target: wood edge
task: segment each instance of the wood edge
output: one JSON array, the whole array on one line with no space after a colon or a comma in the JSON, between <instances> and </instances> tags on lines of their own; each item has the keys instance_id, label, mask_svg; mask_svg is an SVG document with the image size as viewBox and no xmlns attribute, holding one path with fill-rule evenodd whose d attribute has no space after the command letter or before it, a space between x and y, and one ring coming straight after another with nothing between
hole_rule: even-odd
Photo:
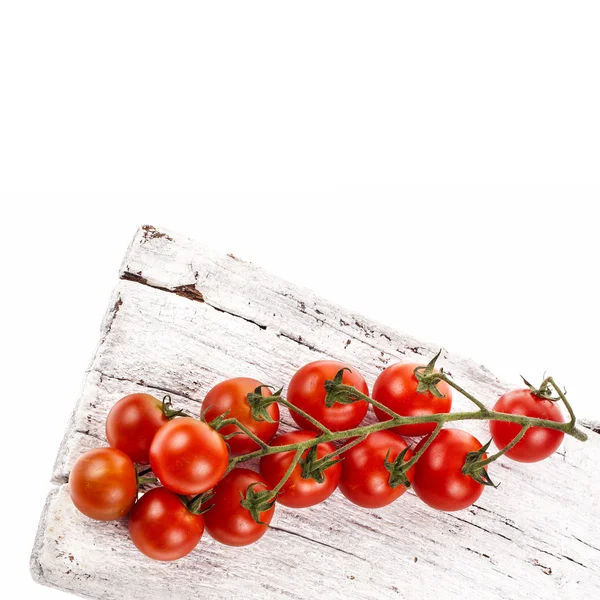
<instances>
[{"instance_id":1,"label":"wood edge","mask_svg":"<svg viewBox=\"0 0 600 600\"><path fill-rule=\"evenodd\" d=\"M58 585L50 581L45 577L43 564L40 557L44 544L44 534L46 530L46 524L50 505L54 501L60 490L65 483L53 485L47 496L40 518L29 561L29 570L34 582L44 586L84 598L90 598L93 600L97 600L97 596L90 595L81 590L75 591L67 587Z\"/></svg>"},{"instance_id":2,"label":"wood edge","mask_svg":"<svg viewBox=\"0 0 600 600\"><path fill-rule=\"evenodd\" d=\"M127 271L128 266L127 262L132 252L133 247L136 242L140 242L144 237L144 227L154 227L150 225L140 225L135 232L130 241L128 245L120 265L118 273L119 278L122 278L123 273Z\"/></svg>"},{"instance_id":3,"label":"wood edge","mask_svg":"<svg viewBox=\"0 0 600 600\"><path fill-rule=\"evenodd\" d=\"M89 369L85 371L83 379L80 386L80 390L68 420L65 426L64 432L55 457L51 475L50 482L55 485L62 485L69 480L62 477L57 477L57 473L60 471L61 463L68 451L68 444L71 437L77 430L76 425L76 416L80 407L85 400L86 394L90 386L94 384L93 377L102 375L93 369ZM92 360L92 364L101 345L99 344Z\"/></svg>"},{"instance_id":4,"label":"wood edge","mask_svg":"<svg viewBox=\"0 0 600 600\"><path fill-rule=\"evenodd\" d=\"M48 494L42 511L33 545L29 563L30 573L35 582L51 587L55 587L45 578L42 563L40 557L44 541L44 534L46 530L47 518L50 505L58 493L59 487L54 485Z\"/></svg>"},{"instance_id":5,"label":"wood edge","mask_svg":"<svg viewBox=\"0 0 600 600\"><path fill-rule=\"evenodd\" d=\"M600 435L600 421L591 420L584 418L582 419L578 419L578 424L585 428L592 434Z\"/></svg>"}]
</instances>

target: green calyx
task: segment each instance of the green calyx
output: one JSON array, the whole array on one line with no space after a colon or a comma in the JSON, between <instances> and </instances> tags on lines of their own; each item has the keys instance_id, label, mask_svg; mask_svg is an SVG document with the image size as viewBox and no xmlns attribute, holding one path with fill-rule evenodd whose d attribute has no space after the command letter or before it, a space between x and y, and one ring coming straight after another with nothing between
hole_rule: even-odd
<instances>
[{"instance_id":1,"label":"green calyx","mask_svg":"<svg viewBox=\"0 0 600 600\"><path fill-rule=\"evenodd\" d=\"M538 389L530 383L521 375L522 380L530 390L532 394L541 399L550 401L555 402L560 400L560 396L553 396L552 389L549 384L548 379L545 379ZM566 394L566 389L564 393Z\"/></svg>"},{"instance_id":2,"label":"green calyx","mask_svg":"<svg viewBox=\"0 0 600 600\"><path fill-rule=\"evenodd\" d=\"M442 350L440 350L425 367L418 366L414 371L414 375L418 381L417 390L418 393L429 393L438 398L445 398L444 394L437 388L437 384L441 381L440 373L435 372L435 363L441 354Z\"/></svg>"},{"instance_id":3,"label":"green calyx","mask_svg":"<svg viewBox=\"0 0 600 600\"><path fill-rule=\"evenodd\" d=\"M325 403L328 408L331 408L335 403L344 404L350 404L362 399L361 395L353 386L345 385L342 381L344 371L352 372L349 368L345 367L338 371L332 380L326 380L324 384L326 392Z\"/></svg>"},{"instance_id":4,"label":"green calyx","mask_svg":"<svg viewBox=\"0 0 600 600\"><path fill-rule=\"evenodd\" d=\"M190 513L197 515L204 514L215 505L202 506L214 496L214 491L208 489L208 491L197 495L191 498L181 495L177 495L181 501L186 507Z\"/></svg>"},{"instance_id":5,"label":"green calyx","mask_svg":"<svg viewBox=\"0 0 600 600\"><path fill-rule=\"evenodd\" d=\"M194 514L203 514L212 508L214 505L202 506L214 496L214 492L210 490L193 498L189 505L188 509Z\"/></svg>"},{"instance_id":6,"label":"green calyx","mask_svg":"<svg viewBox=\"0 0 600 600\"><path fill-rule=\"evenodd\" d=\"M483 485L490 486L497 488L499 484L495 484L491 479L486 469L483 457L487 451L492 441L491 439L477 451L471 452L466 455L465 463L462 469L462 473L471 477L477 482Z\"/></svg>"},{"instance_id":7,"label":"green calyx","mask_svg":"<svg viewBox=\"0 0 600 600\"><path fill-rule=\"evenodd\" d=\"M407 461L404 460L409 448L405 447L394 460L389 460L391 450L389 448L384 461L384 465L389 474L389 486L394 489L401 485L405 486L407 488L411 487L411 484L407 477Z\"/></svg>"},{"instance_id":8,"label":"green calyx","mask_svg":"<svg viewBox=\"0 0 600 600\"><path fill-rule=\"evenodd\" d=\"M173 409L172 403L171 396L167 394L163 397L162 404L162 411L166 418L170 420L178 416L185 416L183 409L177 410Z\"/></svg>"},{"instance_id":9,"label":"green calyx","mask_svg":"<svg viewBox=\"0 0 600 600\"><path fill-rule=\"evenodd\" d=\"M305 458L300 459L299 464L301 468L301 477L305 479L312 479L319 483L324 483L325 479L325 471L342 460L340 457L324 457L321 459L317 459L317 446L312 446L307 453Z\"/></svg>"},{"instance_id":10,"label":"green calyx","mask_svg":"<svg viewBox=\"0 0 600 600\"><path fill-rule=\"evenodd\" d=\"M265 421L271 423L277 422L272 418L267 409L272 404L279 401L281 398L282 388L276 391L270 396L262 396L262 388L274 389L270 386L264 385L259 385L254 391L247 394L247 400L251 408L252 414L252 418L257 421Z\"/></svg>"},{"instance_id":11,"label":"green calyx","mask_svg":"<svg viewBox=\"0 0 600 600\"><path fill-rule=\"evenodd\" d=\"M241 491L240 493L241 499L241 506L249 511L254 521L259 524L264 525L268 524L263 522L260 519L260 514L271 509L271 508L275 502L277 495L270 490L264 490L256 491L254 487L260 484L254 483L248 486L245 497Z\"/></svg>"}]
</instances>

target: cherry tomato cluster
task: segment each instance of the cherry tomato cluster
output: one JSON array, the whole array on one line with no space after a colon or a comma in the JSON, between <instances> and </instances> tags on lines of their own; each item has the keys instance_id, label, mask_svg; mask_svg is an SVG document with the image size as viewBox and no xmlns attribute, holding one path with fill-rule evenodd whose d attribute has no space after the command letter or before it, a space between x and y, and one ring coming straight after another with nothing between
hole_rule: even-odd
<instances>
[{"instance_id":1,"label":"cherry tomato cluster","mask_svg":"<svg viewBox=\"0 0 600 600\"><path fill-rule=\"evenodd\" d=\"M450 511L466 508L478 499L489 480L486 464L470 475L464 470L469 461L485 461L487 447L468 432L454 428L442 428L443 422L422 419L451 412L453 390L444 379L431 384L433 367L409 363L391 364L377 378L370 398L366 380L354 369L338 361L322 360L305 365L291 378L286 399L255 379L240 377L223 381L207 393L198 419L173 409L167 396L162 402L147 394L132 394L120 399L112 408L106 420L106 436L110 447L91 450L75 461L69 480L70 495L75 506L88 517L99 520L118 520L128 515L129 533L134 545L149 558L166 561L182 558L196 547L205 529L217 542L238 547L257 541L266 532L275 510L275 501L288 507L305 508L325 501L337 488L350 502L365 508L381 508L398 499L410 485L421 500L435 509ZM539 461L551 455L562 442L564 431L532 426L523 433L518 423L490 420L492 441L510 459L525 462ZM497 401L494 411L563 423L563 417L556 403L528 388L508 392ZM280 421L279 404L286 406L300 429L277 435ZM422 418L418 422L385 427L386 422L398 416ZM371 402L379 424L361 427ZM151 470L160 486L139 494ZM236 466L247 458L260 458L257 471ZM403 436L422 438L413 449ZM417 375L428 368L429 380ZM139 473L134 464L150 466Z\"/></svg>"}]
</instances>

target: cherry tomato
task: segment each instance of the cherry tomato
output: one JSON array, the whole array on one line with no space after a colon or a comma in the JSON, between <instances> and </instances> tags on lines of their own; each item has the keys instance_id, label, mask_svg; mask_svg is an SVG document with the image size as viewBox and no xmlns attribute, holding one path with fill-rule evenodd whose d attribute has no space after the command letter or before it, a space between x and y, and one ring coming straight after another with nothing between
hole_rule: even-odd
<instances>
[{"instance_id":1,"label":"cherry tomato","mask_svg":"<svg viewBox=\"0 0 600 600\"><path fill-rule=\"evenodd\" d=\"M402 416L420 416L450 412L452 401L451 388L442 380L436 386L445 397L437 398L429 391L422 393L417 392L418 381L414 375L415 368L422 365L411 363L396 363L386 368L378 377L373 388L372 397L379 402ZM436 428L436 422L404 425L393 428L394 431L400 435L417 437L430 434ZM379 421L385 421L392 418L378 407L373 408Z\"/></svg>"},{"instance_id":2,"label":"cherry tomato","mask_svg":"<svg viewBox=\"0 0 600 600\"><path fill-rule=\"evenodd\" d=\"M126 453L135 463L148 464L150 444L159 428L167 422L167 418L163 412L161 401L148 394L138 393L128 395L122 398L111 408L106 421L106 434L109 445Z\"/></svg>"},{"instance_id":3,"label":"cherry tomato","mask_svg":"<svg viewBox=\"0 0 600 600\"><path fill-rule=\"evenodd\" d=\"M407 490L403 484L394 488L390 487L390 474L385 465L386 457L389 451L388 461L393 461L408 446L404 439L389 430L372 433L363 441L343 453L342 472L339 488L343 495L356 505L367 508L379 508L389 504L401 496ZM405 474L410 482L413 478L414 466ZM407 462L412 456L412 452L408 450L403 460Z\"/></svg>"},{"instance_id":4,"label":"cherry tomato","mask_svg":"<svg viewBox=\"0 0 600 600\"><path fill-rule=\"evenodd\" d=\"M255 521L248 510L241 506L242 495L245 498L248 487L253 484L258 484L253 487L256 492L268 489L265 479L255 472L244 468L235 468L219 482L215 489L215 494L205 503L213 506L204 514L207 532L220 543L232 546L244 546L257 541L267 530L275 509L274 504L269 510L259 513L259 519L266 525L261 525Z\"/></svg>"},{"instance_id":5,"label":"cherry tomato","mask_svg":"<svg viewBox=\"0 0 600 600\"><path fill-rule=\"evenodd\" d=\"M462 470L468 453L480 450L482 446L478 440L468 432L457 429L448 428L441 430L435 439L416 463L412 486L417 496L428 505L439 510L448 511L454 511L463 509L474 503L481 496L484 486L474 480L471 476L462 474ZM421 448L428 438L423 438L415 448L415 455ZM482 460L487 457L484 453Z\"/></svg>"},{"instance_id":6,"label":"cherry tomato","mask_svg":"<svg viewBox=\"0 0 600 600\"><path fill-rule=\"evenodd\" d=\"M134 544L145 555L155 560L166 561L173 561L189 554L196 546L202 537L204 529L204 516L190 513L179 497L170 491L162 487L157 487L147 492L140 498L131 512L129 519L129 533Z\"/></svg>"},{"instance_id":7,"label":"cherry tomato","mask_svg":"<svg viewBox=\"0 0 600 600\"><path fill-rule=\"evenodd\" d=\"M137 475L134 464L126 454L117 449L111 448L99 448L88 451L78 458L71 471L69 478L69 493L74 504L80 512L93 519L105 521L116 520L124 517L130 512L137 498Z\"/></svg>"},{"instance_id":8,"label":"cherry tomato","mask_svg":"<svg viewBox=\"0 0 600 600\"><path fill-rule=\"evenodd\" d=\"M327 499L335 490L341 477L341 466L339 462L324 470L324 480L321 484L312 478L306 479L302 477L302 467L298 463L278 495L277 501L286 506L294 508L302 508L315 505ZM260 461L260 472L264 477L270 489L275 488L280 481L290 465L295 455L295 451L289 451L263 456ZM277 446L295 444L315 438L317 434L311 431L294 431L277 436L270 444ZM317 445L317 458L321 458L326 455L335 452L335 448L331 443L325 442ZM307 456L308 450L302 454L302 459Z\"/></svg>"},{"instance_id":9,"label":"cherry tomato","mask_svg":"<svg viewBox=\"0 0 600 600\"><path fill-rule=\"evenodd\" d=\"M254 392L261 383L255 379L239 377L224 381L216 385L208 392L202 405L202 411L206 410L205 419L209 422L218 416L227 412L227 418L236 418L261 440L268 442L273 438L277 431L279 424L279 408L277 403L272 403L266 410L274 422L270 423L266 420L260 421L253 418L251 408L247 398L248 393ZM258 444L245 434L240 433L228 439L229 450L234 454L245 454L259 449ZM236 425L228 425L220 429L220 433L224 436L240 430ZM272 395L268 388L262 387L261 394L265 397Z\"/></svg>"},{"instance_id":10,"label":"cherry tomato","mask_svg":"<svg viewBox=\"0 0 600 600\"><path fill-rule=\"evenodd\" d=\"M500 397L492 410L503 413L537 418L560 422L564 422L563 416L559 407L555 402L535 396L529 389L518 389L507 393ZM535 462L540 461L548 457L556 451L562 442L564 436L563 432L542 427L531 427L517 444L505 453L506 457L519 462ZM494 443L498 449L502 449L511 442L521 429L520 424L498 421L490 421L490 429Z\"/></svg>"},{"instance_id":11,"label":"cherry tomato","mask_svg":"<svg viewBox=\"0 0 600 600\"><path fill-rule=\"evenodd\" d=\"M367 413L368 403L363 399L350 404L336 404L329 408L325 404L326 392L324 386L325 380L333 380L339 369L351 367L341 362L332 360L319 360L306 365L296 372L292 378L288 387L287 398L289 402L316 419L332 431L340 431L353 428L359 425ZM364 378L353 368L350 373L347 369L343 374L342 383L352 386L364 394L368 396L368 388ZM290 411L293 418L300 427L307 430L320 431L315 426L294 411Z\"/></svg>"},{"instance_id":12,"label":"cherry tomato","mask_svg":"<svg viewBox=\"0 0 600 600\"><path fill-rule=\"evenodd\" d=\"M212 488L224 476L228 463L228 451L224 440L217 432L204 422L188 417L178 417L168 422L156 433L150 448L150 465L163 486L178 494L187 495L196 495Z\"/></svg>"}]
</instances>

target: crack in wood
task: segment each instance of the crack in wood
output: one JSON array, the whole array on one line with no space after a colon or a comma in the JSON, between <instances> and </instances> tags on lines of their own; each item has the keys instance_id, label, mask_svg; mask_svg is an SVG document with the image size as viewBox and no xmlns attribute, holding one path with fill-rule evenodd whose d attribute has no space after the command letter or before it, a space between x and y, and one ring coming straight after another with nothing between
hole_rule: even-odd
<instances>
[{"instance_id":1,"label":"crack in wood","mask_svg":"<svg viewBox=\"0 0 600 600\"><path fill-rule=\"evenodd\" d=\"M559 555L562 557L570 561L587 569L588 568L587 566L568 556L564 555Z\"/></svg>"},{"instance_id":2,"label":"crack in wood","mask_svg":"<svg viewBox=\"0 0 600 600\"><path fill-rule=\"evenodd\" d=\"M495 516L502 520L504 524L516 530L523 532L523 530L514 524L514 522L506 517L496 512L477 504L473 504L472 506L477 509L486 512Z\"/></svg>"},{"instance_id":3,"label":"crack in wood","mask_svg":"<svg viewBox=\"0 0 600 600\"><path fill-rule=\"evenodd\" d=\"M178 295L193 301L204 303L205 301L203 294L196 288L195 283L186 284L172 288L168 288L149 283L147 279L140 274L142 272L134 273L127 270L122 272L120 279L129 281Z\"/></svg>"},{"instance_id":4,"label":"crack in wood","mask_svg":"<svg viewBox=\"0 0 600 600\"><path fill-rule=\"evenodd\" d=\"M600 552L600 548L599 548L588 543L573 535L572 537L581 543L599 552Z\"/></svg>"},{"instance_id":5,"label":"crack in wood","mask_svg":"<svg viewBox=\"0 0 600 600\"><path fill-rule=\"evenodd\" d=\"M107 443L106 439L97 435L93 433L88 429L84 430L76 427L75 432L80 434L85 435L103 442Z\"/></svg>"},{"instance_id":6,"label":"crack in wood","mask_svg":"<svg viewBox=\"0 0 600 600\"><path fill-rule=\"evenodd\" d=\"M163 291L176 294L186 298L204 303L217 311L224 313L251 323L263 330L267 330L268 326L233 312L228 311L209 302L201 291L197 289L195 283L188 284L176 287L171 289L166 287L151 283L143 276L141 271L134 273L127 267L120 275L120 279L130 281L137 283ZM356 326L365 333L365 337L361 338L348 332L345 333L352 339L360 342L378 351L383 351L380 347L373 343L370 343L366 338L373 338L372 330L359 321L355 321ZM312 350L320 351L316 348L303 340L300 341L289 335L279 331L279 335L301 344ZM300 310L302 313L315 318L320 323L338 332L342 331L341 330L307 312ZM422 354L419 350L429 350L422 346L414 346L407 348L415 353ZM386 350L385 352L392 358L402 360L402 358ZM350 323L340 319L340 326L350 326ZM385 338L391 341L390 335L381 335ZM397 351L404 356L404 351L398 348ZM199 275L196 271L196 280ZM285 297L289 294L281 294ZM346 347L350 344L346 341Z\"/></svg>"},{"instance_id":7,"label":"crack in wood","mask_svg":"<svg viewBox=\"0 0 600 600\"><path fill-rule=\"evenodd\" d=\"M212 308L217 311L243 320L256 326L262 330L267 330L267 326L259 323L251 319L237 314L216 306L204 300L205 303Z\"/></svg>"},{"instance_id":8,"label":"crack in wood","mask_svg":"<svg viewBox=\"0 0 600 600\"><path fill-rule=\"evenodd\" d=\"M121 279L134 282L167 292L172 293L194 300L202 302L219 312L241 319L254 325L263 330L267 330L268 327L254 320L226 310L207 301L203 294L192 284L181 286L171 289L153 284L149 283L147 279L141 275L141 272L135 274L127 270L121 274ZM278 335L301 345L313 351L323 352L313 345L307 342L300 336L296 338L291 335L284 332L280 331ZM384 353L377 346L355 336L350 337ZM356 325L365 332L372 332L361 323L356 320ZM383 361L386 365L391 358L400 358L392 354L387 353L390 357ZM345 344L345 348L351 343L351 339L348 339ZM340 320L340 324L343 326L350 324ZM389 336L385 335L384 337L390 340ZM322 320L316 319L326 325ZM300 311L307 315L305 311ZM335 327L334 330L339 331Z\"/></svg>"},{"instance_id":9,"label":"crack in wood","mask_svg":"<svg viewBox=\"0 0 600 600\"><path fill-rule=\"evenodd\" d=\"M365 558L348 551L329 544L325 542L319 541L294 531L283 528L276 526L271 525L270 528L272 530L277 531L291 535L322 546L326 547L353 557L365 562L370 562Z\"/></svg>"},{"instance_id":10,"label":"crack in wood","mask_svg":"<svg viewBox=\"0 0 600 600\"><path fill-rule=\"evenodd\" d=\"M137 273L133 273L128 270L124 270L121 275L122 280L130 281L156 289L178 295L194 301L205 303L216 311L236 317L253 324L262 330L266 330L267 326L259 323L251 319L226 310L208 302L200 290L197 289L196 284L198 277L198 271L195 272L196 282L184 285L178 286L172 289L150 283L146 278L142 276L141 271Z\"/></svg>"},{"instance_id":11,"label":"crack in wood","mask_svg":"<svg viewBox=\"0 0 600 600\"><path fill-rule=\"evenodd\" d=\"M149 383L143 380L134 380L129 378L116 376L96 370L95 371L99 374L101 383L104 377L119 381L128 382L137 385L143 386L147 388L156 390L164 393L164 395L169 395L169 394L182 397L192 402L200 403L201 401L188 395L187 393L167 387Z\"/></svg>"},{"instance_id":12,"label":"crack in wood","mask_svg":"<svg viewBox=\"0 0 600 600\"><path fill-rule=\"evenodd\" d=\"M112 327L114 321L119 310L123 303L123 301L120 295L119 295L113 307L112 316L112 317L106 329L106 333L107 335L110 331Z\"/></svg>"},{"instance_id":13,"label":"crack in wood","mask_svg":"<svg viewBox=\"0 0 600 600\"><path fill-rule=\"evenodd\" d=\"M462 518L448 512L448 516L462 522L470 525L491 534L496 535L505 539L512 542L512 539L498 532L493 531Z\"/></svg>"},{"instance_id":14,"label":"crack in wood","mask_svg":"<svg viewBox=\"0 0 600 600\"><path fill-rule=\"evenodd\" d=\"M279 337L282 337L290 340L313 351L321 352L323 351L318 350L315 346L308 343L300 336L296 338L284 332L280 331L278 334Z\"/></svg>"},{"instance_id":15,"label":"crack in wood","mask_svg":"<svg viewBox=\"0 0 600 600\"><path fill-rule=\"evenodd\" d=\"M189 284L176 287L172 291L176 294L194 301L205 302L203 294L196 288L195 284Z\"/></svg>"},{"instance_id":16,"label":"crack in wood","mask_svg":"<svg viewBox=\"0 0 600 600\"><path fill-rule=\"evenodd\" d=\"M560 556L548 551L542 549L532 545L528 544L529 547L537 551L548 555L553 557L554 558L560 559Z\"/></svg>"},{"instance_id":17,"label":"crack in wood","mask_svg":"<svg viewBox=\"0 0 600 600\"><path fill-rule=\"evenodd\" d=\"M470 548L471 547L465 547L466 550L470 552L474 553L489 560L493 563L494 562L492 558L489 555Z\"/></svg>"},{"instance_id":18,"label":"crack in wood","mask_svg":"<svg viewBox=\"0 0 600 600\"><path fill-rule=\"evenodd\" d=\"M587 565L584 564L566 555L562 554L555 554L551 552L537 547L530 544L526 544L531 548L537 551L548 555L559 560L563 559L563 558L580 566L587 569ZM577 539L575 536L571 536ZM587 545L585 542L581 542ZM580 541L582 540L577 540Z\"/></svg>"}]
</instances>

